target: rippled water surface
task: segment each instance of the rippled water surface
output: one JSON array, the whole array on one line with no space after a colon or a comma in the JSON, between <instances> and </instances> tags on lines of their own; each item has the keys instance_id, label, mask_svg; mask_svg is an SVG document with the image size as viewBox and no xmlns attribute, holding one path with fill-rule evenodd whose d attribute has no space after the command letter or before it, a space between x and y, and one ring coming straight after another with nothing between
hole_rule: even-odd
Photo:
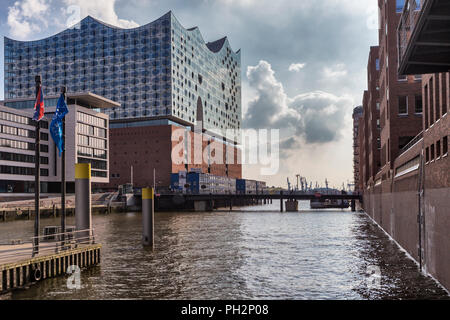
<instances>
[{"instance_id":1,"label":"rippled water surface","mask_svg":"<svg viewBox=\"0 0 450 320\"><path fill-rule=\"evenodd\" d=\"M93 218L97 241L103 245L101 266L82 271L82 288L78 290L67 289L66 278L48 279L28 289L13 293L10 297L14 299L385 299L448 298L447 294L431 279L420 274L417 267L365 214L346 211L309 211L307 202L300 204L304 211L296 213L279 213L279 202L275 201L272 205L251 207L232 212L221 211L210 213L157 213L155 217L156 228L155 235L156 247L152 250L144 249L141 244L141 217L140 213L116 214L105 216L98 215ZM30 236L33 229L33 221L15 221L0 224L0 240ZM58 225L59 219L42 219L42 225ZM381 279L375 277L379 270ZM69 224L73 224L73 218L69 218Z\"/></svg>"}]
</instances>

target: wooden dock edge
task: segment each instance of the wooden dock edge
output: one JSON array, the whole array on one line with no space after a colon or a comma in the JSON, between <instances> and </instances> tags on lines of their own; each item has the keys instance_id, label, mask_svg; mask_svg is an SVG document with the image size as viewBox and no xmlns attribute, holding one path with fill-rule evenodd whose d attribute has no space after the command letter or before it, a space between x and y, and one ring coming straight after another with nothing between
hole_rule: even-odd
<instances>
[{"instance_id":1,"label":"wooden dock edge","mask_svg":"<svg viewBox=\"0 0 450 320\"><path fill-rule=\"evenodd\" d=\"M0 265L0 295L4 294L23 287L29 284L38 282L48 278L66 275L66 271L69 266L76 265L81 269L86 268L100 264L101 258L101 244L95 244L84 246L80 248L72 249L53 254L54 255L39 256L35 258L28 259L17 262Z\"/></svg>"}]
</instances>

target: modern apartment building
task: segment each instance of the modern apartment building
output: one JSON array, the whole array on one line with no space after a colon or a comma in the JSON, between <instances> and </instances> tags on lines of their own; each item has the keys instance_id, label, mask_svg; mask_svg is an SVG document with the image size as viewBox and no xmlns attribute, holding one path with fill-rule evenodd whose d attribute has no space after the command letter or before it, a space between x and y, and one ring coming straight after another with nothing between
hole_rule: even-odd
<instances>
[{"instance_id":1,"label":"modern apartment building","mask_svg":"<svg viewBox=\"0 0 450 320\"><path fill-rule=\"evenodd\" d=\"M34 191L35 159L35 136L36 132L35 128L35 124L32 119L32 113L20 110L13 109L0 105L0 193L26 193ZM42 192L47 192L48 188L47 182L50 174L50 147L49 122L46 118L40 121L41 130L40 139L41 145L40 168L41 182L41 188Z\"/></svg>"},{"instance_id":2,"label":"modern apartment building","mask_svg":"<svg viewBox=\"0 0 450 320\"><path fill-rule=\"evenodd\" d=\"M74 192L74 163L91 163L92 182L102 184L109 183L109 119L107 115L98 111L117 106L119 104L89 93L68 96L68 104L69 112L66 116L66 179L68 192ZM34 191L34 170L35 126L32 120L33 110L28 107L35 102L30 99L12 99L3 101L0 107L1 141L1 157L0 192L26 193ZM42 127L41 132L41 175L42 193L56 193L60 191L61 171L61 163L56 146L49 134L49 126L56 107L58 96L48 96L45 100L46 107L44 119L40 121Z\"/></svg>"},{"instance_id":3,"label":"modern apartment building","mask_svg":"<svg viewBox=\"0 0 450 320\"><path fill-rule=\"evenodd\" d=\"M197 27L186 29L177 20L171 12L150 23L134 29L123 29L109 25L88 16L73 27L48 38L36 41L16 41L5 37L5 98L10 99L33 97L34 75L41 74L46 94L56 94L62 85L67 86L68 93L91 92L121 104L104 111L110 116L111 130L111 187L130 182L131 160L136 160L140 175L133 181L139 186L153 180L153 168L158 169L168 187L170 182L170 175L176 168L169 165L171 161L169 148L155 146L155 150L145 149L140 146L134 147L133 141L124 141L134 150L124 151L122 138L131 137L137 142L158 140L168 146L172 145L170 138L166 133L180 127L193 131L195 125L207 145L220 140L224 148L233 148L238 153L237 138L226 137L221 130L230 129L240 129L242 124L241 97L241 72L240 51L233 52L226 37L215 41L206 43ZM220 170L222 175L230 175L234 169L223 164L216 170L207 159L204 173ZM241 166L238 167L235 178L241 177ZM190 165L186 162L181 169L188 170ZM161 169L160 163L167 165L165 169ZM129 158L130 152L134 155L134 159ZM123 157L128 159L125 163Z\"/></svg>"}]
</instances>

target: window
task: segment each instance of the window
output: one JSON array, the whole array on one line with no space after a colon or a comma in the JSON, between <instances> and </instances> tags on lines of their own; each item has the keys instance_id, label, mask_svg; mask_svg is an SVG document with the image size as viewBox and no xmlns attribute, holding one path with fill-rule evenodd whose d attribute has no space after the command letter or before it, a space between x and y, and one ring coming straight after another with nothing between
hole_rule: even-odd
<instances>
[{"instance_id":1,"label":"window","mask_svg":"<svg viewBox=\"0 0 450 320\"><path fill-rule=\"evenodd\" d=\"M422 96L420 95L416 95L415 98L415 113L418 114L422 113L423 111L423 105Z\"/></svg>"},{"instance_id":2,"label":"window","mask_svg":"<svg viewBox=\"0 0 450 320\"><path fill-rule=\"evenodd\" d=\"M435 153L435 147L433 143L431 146L430 153L431 161L435 160L434 159Z\"/></svg>"},{"instance_id":3,"label":"window","mask_svg":"<svg viewBox=\"0 0 450 320\"><path fill-rule=\"evenodd\" d=\"M407 96L400 96L398 99L398 114L400 115L404 115L408 114L408 103Z\"/></svg>"},{"instance_id":4,"label":"window","mask_svg":"<svg viewBox=\"0 0 450 320\"><path fill-rule=\"evenodd\" d=\"M376 70L379 71L380 69L380 61L377 57L376 62Z\"/></svg>"},{"instance_id":5,"label":"window","mask_svg":"<svg viewBox=\"0 0 450 320\"><path fill-rule=\"evenodd\" d=\"M443 154L444 156L448 154L448 136L444 136L446 137L443 137Z\"/></svg>"},{"instance_id":6,"label":"window","mask_svg":"<svg viewBox=\"0 0 450 320\"><path fill-rule=\"evenodd\" d=\"M426 162L428 163L430 161L429 148L428 146L426 149Z\"/></svg>"},{"instance_id":7,"label":"window","mask_svg":"<svg viewBox=\"0 0 450 320\"><path fill-rule=\"evenodd\" d=\"M403 10L405 4L405 0L396 0L396 11L397 13L401 13Z\"/></svg>"},{"instance_id":8,"label":"window","mask_svg":"<svg viewBox=\"0 0 450 320\"><path fill-rule=\"evenodd\" d=\"M399 81L406 81L407 80L407 76L405 75L399 75L398 78Z\"/></svg>"},{"instance_id":9,"label":"window","mask_svg":"<svg viewBox=\"0 0 450 320\"><path fill-rule=\"evenodd\" d=\"M439 139L436 143L436 157L437 159L440 158L441 154L441 143Z\"/></svg>"}]
</instances>

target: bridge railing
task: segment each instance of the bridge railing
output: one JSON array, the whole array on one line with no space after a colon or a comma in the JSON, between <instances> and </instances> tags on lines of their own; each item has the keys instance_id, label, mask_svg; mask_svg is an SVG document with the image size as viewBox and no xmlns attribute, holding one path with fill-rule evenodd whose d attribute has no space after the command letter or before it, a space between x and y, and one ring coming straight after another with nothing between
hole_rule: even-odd
<instances>
[{"instance_id":1,"label":"bridge railing","mask_svg":"<svg viewBox=\"0 0 450 320\"><path fill-rule=\"evenodd\" d=\"M50 255L88 245L95 244L94 229L87 229L85 230L69 231L69 232L49 234L36 237L32 237L25 240L15 239L5 243L0 244L0 264L19 261L26 260L38 255L41 256Z\"/></svg>"}]
</instances>

